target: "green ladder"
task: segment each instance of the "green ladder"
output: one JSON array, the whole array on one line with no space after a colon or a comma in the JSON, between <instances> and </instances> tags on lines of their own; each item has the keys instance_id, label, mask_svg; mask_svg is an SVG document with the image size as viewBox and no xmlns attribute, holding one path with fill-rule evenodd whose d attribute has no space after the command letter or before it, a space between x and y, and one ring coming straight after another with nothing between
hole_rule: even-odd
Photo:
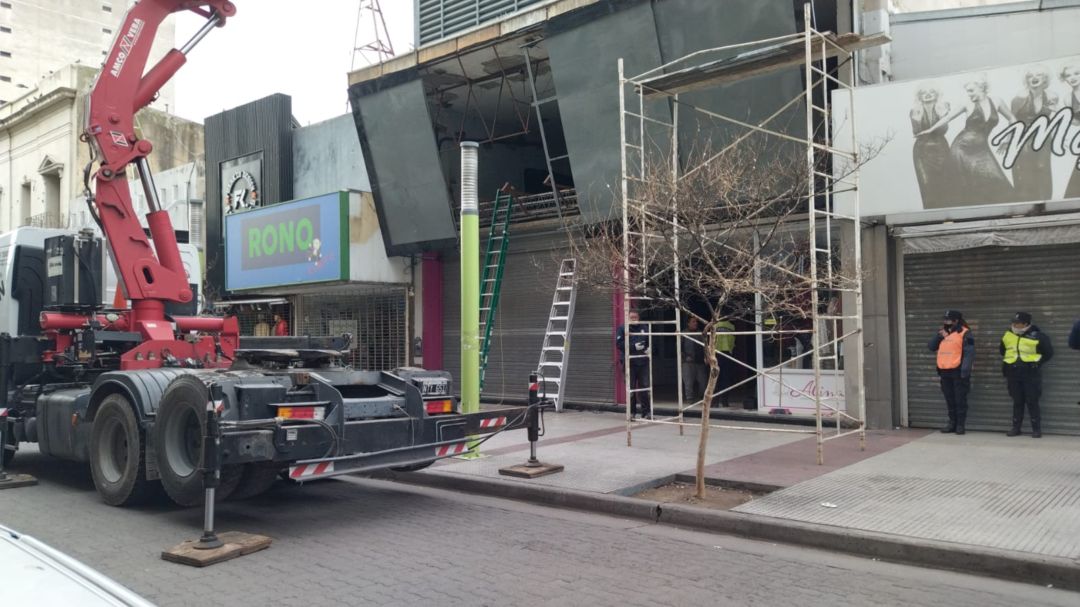
<instances>
[{"instance_id":1,"label":"green ladder","mask_svg":"<svg viewBox=\"0 0 1080 607\"><path fill-rule=\"evenodd\" d=\"M510 193L500 190L496 195L481 275L480 314L479 329L482 336L482 342L480 354L480 389L483 390L492 336L501 290L501 286L509 243L509 234L514 200Z\"/></svg>"}]
</instances>

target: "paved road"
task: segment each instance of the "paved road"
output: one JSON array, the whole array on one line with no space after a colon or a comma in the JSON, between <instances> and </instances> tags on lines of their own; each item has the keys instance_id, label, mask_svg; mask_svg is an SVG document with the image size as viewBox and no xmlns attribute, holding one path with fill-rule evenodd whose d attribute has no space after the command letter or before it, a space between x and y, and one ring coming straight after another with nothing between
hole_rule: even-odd
<instances>
[{"instance_id":1,"label":"paved road","mask_svg":"<svg viewBox=\"0 0 1080 607\"><path fill-rule=\"evenodd\" d=\"M160 550L197 534L202 512L161 505L139 509L117 509L100 504L83 466L46 460L38 454L21 451L17 469L39 475L41 486L0 492L0 523L33 535L85 561L161 605L403 605L461 604L484 605L859 605L942 605L977 607L1080 604L1080 595L1057 590L892 564L645 523L363 479L330 480L298 487L281 484L260 500L227 503L219 510L221 529L264 533L276 539L269 550L201 570L167 563L158 558Z\"/></svg>"}]
</instances>

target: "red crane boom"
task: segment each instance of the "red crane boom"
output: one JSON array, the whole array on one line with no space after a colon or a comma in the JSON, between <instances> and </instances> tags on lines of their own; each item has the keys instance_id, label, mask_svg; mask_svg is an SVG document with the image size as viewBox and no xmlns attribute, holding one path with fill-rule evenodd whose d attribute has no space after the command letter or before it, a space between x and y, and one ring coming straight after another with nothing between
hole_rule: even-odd
<instances>
[{"instance_id":1,"label":"red crane boom","mask_svg":"<svg viewBox=\"0 0 1080 607\"><path fill-rule=\"evenodd\" d=\"M97 323L108 329L140 333L141 343L121 356L121 369L141 369L168 366L228 367L238 341L238 323L234 317L167 317L165 302L189 303L192 297L168 212L162 209L147 159L154 145L136 134L134 124L136 113L154 100L159 90L185 64L187 53L215 27L222 26L237 10L229 0L140 0L129 10L89 95L86 125L82 139L90 144L92 158L99 164L93 176L96 191L90 199L91 210L105 235L125 295L132 302L131 309L110 317L53 312L42 313L41 326L57 340L56 351L62 351L73 340L69 332ZM208 20L181 49L172 49L151 70L145 70L158 26L172 14L185 11L195 12ZM127 167L134 164L148 200L147 223L153 243L147 238L133 207L127 183ZM204 334L197 337L184 334L195 331Z\"/></svg>"}]
</instances>

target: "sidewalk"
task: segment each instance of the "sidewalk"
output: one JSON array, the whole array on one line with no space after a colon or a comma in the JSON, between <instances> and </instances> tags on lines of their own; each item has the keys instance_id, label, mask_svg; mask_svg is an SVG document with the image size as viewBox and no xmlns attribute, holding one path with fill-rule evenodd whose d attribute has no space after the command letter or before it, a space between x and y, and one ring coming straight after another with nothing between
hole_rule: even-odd
<instances>
[{"instance_id":1,"label":"sidewalk","mask_svg":"<svg viewBox=\"0 0 1080 607\"><path fill-rule=\"evenodd\" d=\"M857 436L825 443L825 466L816 465L816 442L811 434L712 429L707 455L709 483L756 485L778 489L728 512L707 512L693 507L654 503L655 518L679 523L698 519L711 528L786 538L793 532L813 536L820 546L907 561L937 566L959 568L975 572L1080 588L1080 438L1059 436L1007 438L1002 434L975 433L959 436L916 430L869 431L866 451L859 451ZM540 492L572 494L572 499L546 499L549 503L580 504L590 494L609 502L676 479L692 478L697 446L697 428L687 426L682 437L674 425L635 426L632 448L626 446L625 417L614 413L569 412L546 414L546 434L538 444L539 459L566 466L564 473L524 481L498 475L498 468L523 463L529 452L523 431L497 436L480 448L486 457L479 460L445 460L408 480L450 487L502 487L492 493L532 500ZM804 431L807 427L728 422L740 426ZM638 500L623 501L614 511L630 513ZM770 524L788 528L784 530L761 531ZM864 548L879 540L885 548ZM961 565L956 554L972 562ZM834 540L818 541L831 534Z\"/></svg>"}]
</instances>

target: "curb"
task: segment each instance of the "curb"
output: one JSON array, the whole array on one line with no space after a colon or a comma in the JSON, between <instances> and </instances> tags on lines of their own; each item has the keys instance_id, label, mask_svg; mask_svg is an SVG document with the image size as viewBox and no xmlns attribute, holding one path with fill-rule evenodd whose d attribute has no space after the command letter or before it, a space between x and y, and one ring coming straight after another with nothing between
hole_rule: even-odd
<instances>
[{"instance_id":1,"label":"curb","mask_svg":"<svg viewBox=\"0 0 1080 607\"><path fill-rule=\"evenodd\" d=\"M1080 561L935 540L925 540L881 533L693 507L679 504L661 503L624 496L545 486L529 485L525 482L467 476L450 473L407 473L387 472L378 478L428 487L476 494L636 519L733 535L751 539L803 546L893 562L971 574L1076 591L1080 589Z\"/></svg>"},{"instance_id":2,"label":"curb","mask_svg":"<svg viewBox=\"0 0 1080 607\"><path fill-rule=\"evenodd\" d=\"M765 424L773 424L792 425L812 427L816 424L815 418L793 415L764 415L747 410L729 409L724 410L710 409L710 419L717 420L753 422ZM625 415L625 407L620 405L568 403L563 406L567 410L613 412ZM673 407L655 406L653 410L655 415L663 417L675 417L678 413L678 409ZM684 418L700 419L701 411L694 409L683 411ZM854 425L842 423L844 428L855 429Z\"/></svg>"},{"instance_id":3,"label":"curb","mask_svg":"<svg viewBox=\"0 0 1080 607\"><path fill-rule=\"evenodd\" d=\"M720 410L714 408L710 410L710 419L718 420L754 422L765 424L777 424L807 426L815 426L815 418L791 415L764 415L747 410L730 409ZM625 415L625 406L612 404L568 402L564 405L565 410L611 412ZM677 415L678 411L676 407L654 406L654 413L659 416L672 417ZM527 400L516 398L504 398L497 401L482 401L481 404L525 404ZM683 415L687 418L700 419L701 413L699 409L684 410ZM842 424L846 427L855 428L848 424Z\"/></svg>"}]
</instances>

